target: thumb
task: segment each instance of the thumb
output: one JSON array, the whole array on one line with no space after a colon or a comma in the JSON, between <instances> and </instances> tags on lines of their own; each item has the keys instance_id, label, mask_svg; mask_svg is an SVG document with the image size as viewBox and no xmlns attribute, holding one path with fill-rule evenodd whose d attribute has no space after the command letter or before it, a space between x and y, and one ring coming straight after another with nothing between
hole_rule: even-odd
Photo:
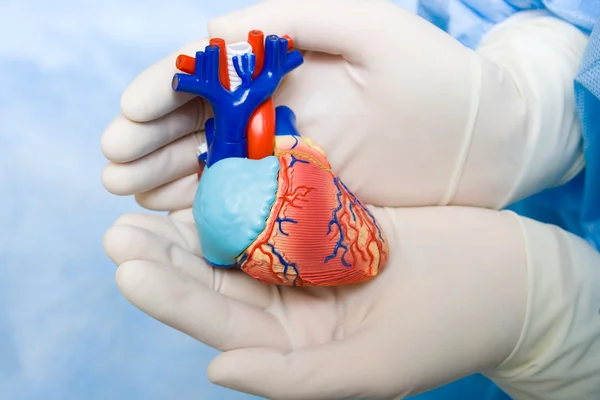
<instances>
[{"instance_id":1,"label":"thumb","mask_svg":"<svg viewBox=\"0 0 600 400\"><path fill-rule=\"evenodd\" d=\"M270 0L210 21L208 25L209 34L213 37L219 37L229 41L241 41L246 40L249 30L262 29L266 34L291 35L297 49L342 55L350 61L360 61L370 49L369 43L380 40L376 36L380 34L382 26L393 26L398 23L398 15L407 12L386 0L314 0L292 1Z\"/></svg>"},{"instance_id":2,"label":"thumb","mask_svg":"<svg viewBox=\"0 0 600 400\"><path fill-rule=\"evenodd\" d=\"M294 399L303 400L307 399L358 398L389 398L392 394L388 382L398 381L397 371L393 368L385 368L386 362L381 359L386 354L377 354L379 350L372 345L375 339L367 330L358 335L341 341L335 341L319 346L298 350L285 354L271 348L248 348L229 351L221 354L213 360L208 369L209 378L213 383L236 390L272 399Z\"/></svg>"}]
</instances>

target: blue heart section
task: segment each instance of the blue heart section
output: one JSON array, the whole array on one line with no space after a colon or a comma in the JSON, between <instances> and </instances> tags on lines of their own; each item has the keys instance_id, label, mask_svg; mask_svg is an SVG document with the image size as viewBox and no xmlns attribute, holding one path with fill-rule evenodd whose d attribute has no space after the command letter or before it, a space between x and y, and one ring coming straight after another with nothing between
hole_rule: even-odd
<instances>
[{"instance_id":1,"label":"blue heart section","mask_svg":"<svg viewBox=\"0 0 600 400\"><path fill-rule=\"evenodd\" d=\"M276 157L270 156L259 160L251 160L243 158L228 158L219 161L203 172L197 190L193 206L193 213L204 257L210 264L220 267L230 267L236 265L236 259L258 236L264 229L276 196L278 183L279 161Z\"/></svg>"},{"instance_id":2,"label":"blue heart section","mask_svg":"<svg viewBox=\"0 0 600 400\"><path fill-rule=\"evenodd\" d=\"M301 136L298 131L296 125L296 115L289 107L285 106L279 106L275 108L276 114L276 136L284 136L288 135L295 136Z\"/></svg>"}]
</instances>

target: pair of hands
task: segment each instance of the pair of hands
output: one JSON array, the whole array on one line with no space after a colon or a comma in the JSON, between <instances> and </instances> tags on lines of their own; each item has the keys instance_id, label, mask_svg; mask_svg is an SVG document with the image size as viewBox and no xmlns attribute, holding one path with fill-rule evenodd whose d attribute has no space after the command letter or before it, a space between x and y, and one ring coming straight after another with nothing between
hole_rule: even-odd
<instances>
[{"instance_id":1,"label":"pair of hands","mask_svg":"<svg viewBox=\"0 0 600 400\"><path fill-rule=\"evenodd\" d=\"M425 21L383 0L305 0L300 2L268 1L209 23L209 34L232 42L244 39L251 28L293 37L297 48L304 52L305 64L286 78L275 96L275 103L288 105L297 114L299 131L325 148L334 170L359 198L369 205L391 241L389 266L378 278L366 284L336 288L282 288L260 284L239 271L214 269L204 263L190 209L197 185L195 153L205 121L212 113L204 100L172 91L170 85L177 54L193 54L208 43L208 39L189 44L140 74L122 96L122 113L102 135L102 149L109 161L102 179L110 193L135 196L140 205L152 210L172 211L169 215L128 214L120 218L105 236L105 251L118 266L117 283L125 297L145 313L223 352L209 366L210 379L220 385L265 397L286 399L393 398L419 393L475 372L493 371L513 351L521 333L526 307L527 277L525 247L519 221L513 215L484 208L498 208L555 182L570 166L555 160L543 173L529 175L532 184L516 188L525 165L523 130L529 117L522 90L502 68L463 46Z\"/></svg>"}]
</instances>

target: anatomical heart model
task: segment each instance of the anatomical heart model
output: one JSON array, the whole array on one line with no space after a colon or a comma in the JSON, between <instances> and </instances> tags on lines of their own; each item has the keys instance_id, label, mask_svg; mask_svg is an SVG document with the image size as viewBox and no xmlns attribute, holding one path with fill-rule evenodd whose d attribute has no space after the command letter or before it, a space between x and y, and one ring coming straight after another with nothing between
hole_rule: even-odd
<instances>
[{"instance_id":1,"label":"anatomical heart model","mask_svg":"<svg viewBox=\"0 0 600 400\"><path fill-rule=\"evenodd\" d=\"M294 112L285 106L274 107L272 96L285 75L303 63L301 52L292 49L293 43L290 37L265 36L259 31L250 31L248 41L227 45L223 39L213 39L203 52L197 52L195 58L183 55L177 59L177 68L183 72L175 75L172 82L173 90L191 93L206 99L212 106L215 116L205 124L206 144L199 148L200 180L193 206L193 212L204 257L212 266L224 268L240 268L255 279L271 284L305 286L335 286L363 282L376 276L384 267L388 258L388 247L385 236L374 217L333 172L323 150L315 143L297 131Z\"/></svg>"}]
</instances>

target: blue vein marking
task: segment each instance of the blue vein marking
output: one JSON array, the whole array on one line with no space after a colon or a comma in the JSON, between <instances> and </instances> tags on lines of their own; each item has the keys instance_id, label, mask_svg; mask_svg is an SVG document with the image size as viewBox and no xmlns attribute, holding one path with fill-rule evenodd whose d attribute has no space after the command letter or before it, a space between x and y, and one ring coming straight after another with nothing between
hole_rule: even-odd
<instances>
[{"instance_id":1,"label":"blue vein marking","mask_svg":"<svg viewBox=\"0 0 600 400\"><path fill-rule=\"evenodd\" d=\"M283 273L286 280L290 280L287 276L288 269L291 268L295 271L296 275L295 279L294 277L293 285L296 286L296 282L299 275L299 273L297 267L294 263L288 263L280 253L275 249L274 245L268 242L267 241L266 245L270 248L274 255L278 257L280 263L284 266L284 270Z\"/></svg>"},{"instance_id":2,"label":"blue vein marking","mask_svg":"<svg viewBox=\"0 0 600 400\"><path fill-rule=\"evenodd\" d=\"M349 250L347 246L343 243L345 238L341 225L340 221L338 220L337 213L342 209L343 205L341 197L342 195L339 178L335 177L334 182L338 190L336 196L338 202L338 206L333 210L332 216L332 220L329 222L327 236L332 232L332 228L334 225L338 227L339 234L339 238L334 248L333 253L325 258L324 262L326 263L330 260L335 258L338 254L340 248L344 250L341 256L341 261L343 265L347 267L353 266L344 259Z\"/></svg>"},{"instance_id":3,"label":"blue vein marking","mask_svg":"<svg viewBox=\"0 0 600 400\"><path fill-rule=\"evenodd\" d=\"M290 218L283 217L285 218L278 217L277 220L279 230L281 234L285 236L289 236L289 234L284 231L281 224L285 222L295 224L297 223L297 221Z\"/></svg>"},{"instance_id":4,"label":"blue vein marking","mask_svg":"<svg viewBox=\"0 0 600 400\"><path fill-rule=\"evenodd\" d=\"M295 156L296 155L290 154L292 161L290 163L289 167L293 167L296 162L307 164L310 163L306 160L302 160L295 157Z\"/></svg>"}]
</instances>

